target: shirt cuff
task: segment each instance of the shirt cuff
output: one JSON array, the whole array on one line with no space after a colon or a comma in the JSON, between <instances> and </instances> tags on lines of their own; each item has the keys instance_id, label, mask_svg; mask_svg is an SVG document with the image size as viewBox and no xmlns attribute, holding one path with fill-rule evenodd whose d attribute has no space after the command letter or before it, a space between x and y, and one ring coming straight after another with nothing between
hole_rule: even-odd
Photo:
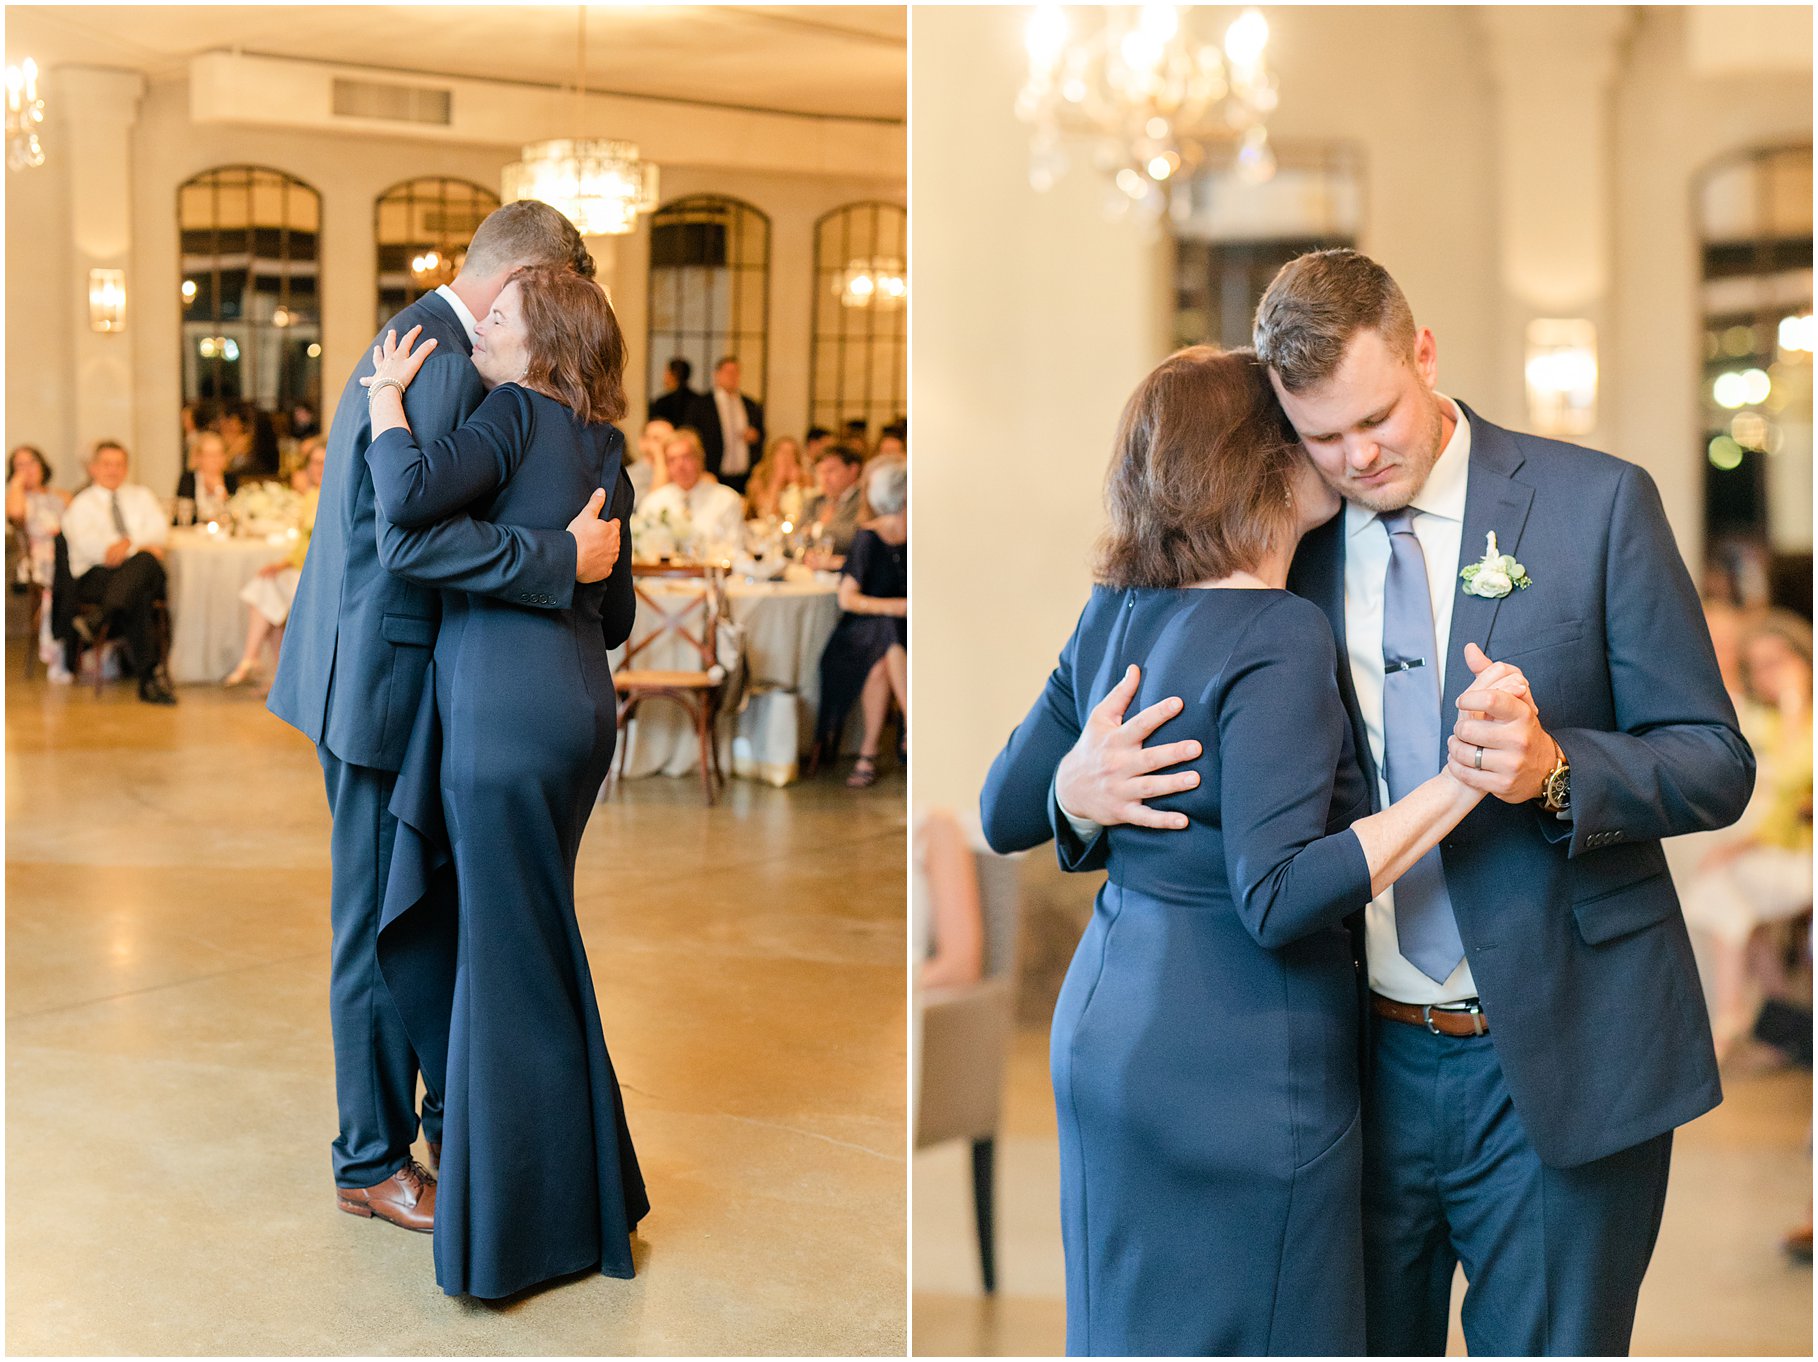
<instances>
[{"instance_id":1,"label":"shirt cuff","mask_svg":"<svg viewBox=\"0 0 1818 1362\"><path fill-rule=\"evenodd\" d=\"M1095 822L1077 817L1070 812L1061 801L1058 794L1058 782L1057 777L1051 784L1051 795L1056 806L1075 834L1083 842L1089 842L1101 832L1103 827Z\"/></svg>"}]
</instances>

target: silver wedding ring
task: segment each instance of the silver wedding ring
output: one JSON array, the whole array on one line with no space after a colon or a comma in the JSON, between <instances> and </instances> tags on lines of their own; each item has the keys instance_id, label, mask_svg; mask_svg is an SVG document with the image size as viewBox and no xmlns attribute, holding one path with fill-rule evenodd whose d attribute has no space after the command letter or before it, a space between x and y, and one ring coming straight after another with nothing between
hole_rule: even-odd
<instances>
[{"instance_id":1,"label":"silver wedding ring","mask_svg":"<svg viewBox=\"0 0 1818 1362\"><path fill-rule=\"evenodd\" d=\"M1475 747L1475 754L1473 760L1474 769L1482 770L1482 758L1485 750L1482 746Z\"/></svg>"}]
</instances>

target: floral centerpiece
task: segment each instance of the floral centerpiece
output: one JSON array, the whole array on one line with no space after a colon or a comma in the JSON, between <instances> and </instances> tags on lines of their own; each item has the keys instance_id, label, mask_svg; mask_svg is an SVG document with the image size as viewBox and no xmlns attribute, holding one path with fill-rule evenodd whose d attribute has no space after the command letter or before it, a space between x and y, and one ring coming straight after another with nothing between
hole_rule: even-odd
<instances>
[{"instance_id":1,"label":"floral centerpiece","mask_svg":"<svg viewBox=\"0 0 1818 1362\"><path fill-rule=\"evenodd\" d=\"M701 548L699 532L686 511L666 507L653 511L639 510L634 513L630 526L633 542L633 559L640 563L654 563L669 559L685 559L697 557Z\"/></svg>"},{"instance_id":2,"label":"floral centerpiece","mask_svg":"<svg viewBox=\"0 0 1818 1362\"><path fill-rule=\"evenodd\" d=\"M245 536L284 534L300 526L304 499L292 489L280 482L261 481L242 485L229 501L227 511L235 534Z\"/></svg>"}]
</instances>

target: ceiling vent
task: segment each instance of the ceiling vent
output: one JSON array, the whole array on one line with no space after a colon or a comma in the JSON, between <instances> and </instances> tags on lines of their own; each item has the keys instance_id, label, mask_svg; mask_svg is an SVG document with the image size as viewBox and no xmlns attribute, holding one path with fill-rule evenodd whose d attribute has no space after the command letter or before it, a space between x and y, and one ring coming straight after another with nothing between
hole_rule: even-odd
<instances>
[{"instance_id":1,"label":"ceiling vent","mask_svg":"<svg viewBox=\"0 0 1818 1362\"><path fill-rule=\"evenodd\" d=\"M338 117L391 121L445 127L451 123L451 94L450 90L337 77L333 81L333 114Z\"/></svg>"}]
</instances>

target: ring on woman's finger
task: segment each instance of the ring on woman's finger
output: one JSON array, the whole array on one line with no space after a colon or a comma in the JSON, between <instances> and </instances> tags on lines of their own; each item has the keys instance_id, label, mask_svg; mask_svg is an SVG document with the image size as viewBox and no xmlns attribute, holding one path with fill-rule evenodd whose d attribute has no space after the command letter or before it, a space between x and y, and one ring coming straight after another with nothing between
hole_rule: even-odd
<instances>
[{"instance_id":1,"label":"ring on woman's finger","mask_svg":"<svg viewBox=\"0 0 1818 1362\"><path fill-rule=\"evenodd\" d=\"M1473 768L1477 770L1482 770L1482 760L1485 749L1481 746L1476 746L1473 761Z\"/></svg>"}]
</instances>

